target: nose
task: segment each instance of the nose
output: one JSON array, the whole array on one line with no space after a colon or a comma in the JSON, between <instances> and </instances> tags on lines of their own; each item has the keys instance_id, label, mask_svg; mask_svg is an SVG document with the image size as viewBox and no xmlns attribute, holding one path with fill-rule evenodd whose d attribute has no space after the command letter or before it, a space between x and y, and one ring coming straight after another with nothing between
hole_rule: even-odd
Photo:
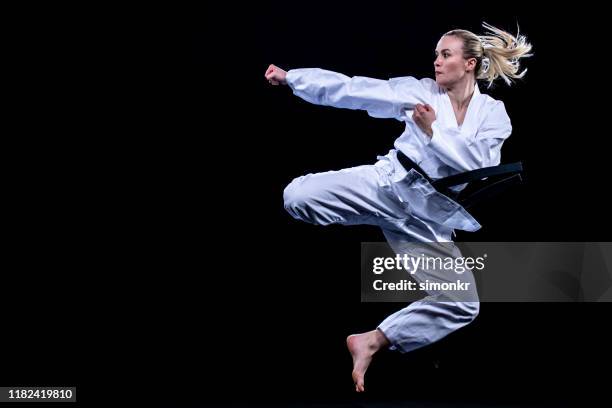
<instances>
[{"instance_id":1,"label":"nose","mask_svg":"<svg viewBox=\"0 0 612 408\"><path fill-rule=\"evenodd\" d=\"M441 65L441 60L439 56L434 60L434 67L440 67Z\"/></svg>"}]
</instances>

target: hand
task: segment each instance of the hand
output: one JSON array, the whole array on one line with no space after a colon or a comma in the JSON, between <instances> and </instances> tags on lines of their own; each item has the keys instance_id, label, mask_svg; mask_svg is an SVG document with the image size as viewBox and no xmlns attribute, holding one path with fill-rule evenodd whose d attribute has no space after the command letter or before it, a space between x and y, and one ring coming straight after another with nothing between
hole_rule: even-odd
<instances>
[{"instance_id":1,"label":"hand","mask_svg":"<svg viewBox=\"0 0 612 408\"><path fill-rule=\"evenodd\" d=\"M425 133L431 138L433 135L433 131L431 127L432 123L436 120L436 116L435 112L431 106L427 104L416 104L413 114L413 119L420 129Z\"/></svg>"},{"instance_id":2,"label":"hand","mask_svg":"<svg viewBox=\"0 0 612 408\"><path fill-rule=\"evenodd\" d=\"M273 85L277 85L281 84L285 85L287 84L286 79L287 72L276 66L271 64L266 71L265 76L269 83Z\"/></svg>"}]
</instances>

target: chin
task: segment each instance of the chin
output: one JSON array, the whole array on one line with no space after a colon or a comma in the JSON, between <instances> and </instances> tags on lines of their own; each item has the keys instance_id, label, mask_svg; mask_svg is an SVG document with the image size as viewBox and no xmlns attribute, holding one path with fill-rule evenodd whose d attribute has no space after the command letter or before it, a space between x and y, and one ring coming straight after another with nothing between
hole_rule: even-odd
<instances>
[{"instance_id":1,"label":"chin","mask_svg":"<svg viewBox=\"0 0 612 408\"><path fill-rule=\"evenodd\" d=\"M447 86L447 82L443 80L441 80L438 78L437 77L436 82L441 88L446 88Z\"/></svg>"}]
</instances>

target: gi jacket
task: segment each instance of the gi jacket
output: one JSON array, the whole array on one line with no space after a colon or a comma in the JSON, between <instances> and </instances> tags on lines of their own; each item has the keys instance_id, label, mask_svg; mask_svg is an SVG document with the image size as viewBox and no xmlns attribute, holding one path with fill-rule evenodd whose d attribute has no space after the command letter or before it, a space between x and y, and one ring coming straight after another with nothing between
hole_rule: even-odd
<instances>
[{"instance_id":1,"label":"gi jacket","mask_svg":"<svg viewBox=\"0 0 612 408\"><path fill-rule=\"evenodd\" d=\"M459 203L440 193L421 175L414 168L407 172L397 160L396 155L398 149L414 161L434 180L459 173L500 164L502 143L511 135L512 127L503 103L481 92L476 84L462 126L458 125L449 96L432 78L401 77L384 80L358 76L352 78L342 74L317 68L289 70L286 79L294 94L311 103L342 108L366 110L370 116L377 118L392 118L405 122L405 131L394 141L394 148L385 156L379 156L377 165L382 171L382 186L405 204L406 211L422 219L431 221L450 228L471 231L477 231L481 226ZM433 137L426 135L412 119L412 113L417 103L432 105L437 117L432 125ZM464 186L453 187L455 191L461 190Z\"/></svg>"}]
</instances>

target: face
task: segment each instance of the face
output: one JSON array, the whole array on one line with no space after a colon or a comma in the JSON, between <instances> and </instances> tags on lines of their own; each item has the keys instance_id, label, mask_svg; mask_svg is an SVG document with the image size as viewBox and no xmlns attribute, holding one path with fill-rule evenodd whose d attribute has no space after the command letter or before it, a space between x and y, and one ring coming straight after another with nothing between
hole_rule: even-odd
<instances>
[{"instance_id":1,"label":"face","mask_svg":"<svg viewBox=\"0 0 612 408\"><path fill-rule=\"evenodd\" d=\"M466 79L466 75L473 75L476 60L473 58L463 59L463 41L459 38L455 36L443 36L438 43L435 50L436 58L434 62L435 74L436 81L438 85L444 88L450 88Z\"/></svg>"}]
</instances>

